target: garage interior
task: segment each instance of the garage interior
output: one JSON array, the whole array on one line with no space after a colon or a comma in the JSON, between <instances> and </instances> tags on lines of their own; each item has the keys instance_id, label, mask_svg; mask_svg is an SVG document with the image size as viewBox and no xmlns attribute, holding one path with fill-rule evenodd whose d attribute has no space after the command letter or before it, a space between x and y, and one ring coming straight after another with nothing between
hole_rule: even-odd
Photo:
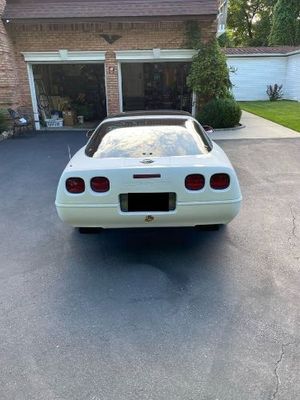
<instances>
[{"instance_id":1,"label":"garage interior","mask_svg":"<svg viewBox=\"0 0 300 400\"><path fill-rule=\"evenodd\" d=\"M187 86L186 81L189 71L191 63L181 62L161 62L159 63L125 63L121 64L122 74L123 106L124 111L144 110L167 109L182 110L192 112L192 92Z\"/></svg>"},{"instance_id":2,"label":"garage interior","mask_svg":"<svg viewBox=\"0 0 300 400\"><path fill-rule=\"evenodd\" d=\"M105 89L104 64L34 64L33 71L40 121L42 127L49 128L93 128L102 120L106 117L106 100Z\"/></svg>"}]
</instances>

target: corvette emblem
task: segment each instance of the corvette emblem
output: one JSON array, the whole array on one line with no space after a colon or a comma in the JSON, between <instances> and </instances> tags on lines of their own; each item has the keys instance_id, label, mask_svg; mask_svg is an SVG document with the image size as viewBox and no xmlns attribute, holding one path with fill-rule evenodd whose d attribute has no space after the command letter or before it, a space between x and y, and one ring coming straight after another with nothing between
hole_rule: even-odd
<instances>
[{"instance_id":1,"label":"corvette emblem","mask_svg":"<svg viewBox=\"0 0 300 400\"><path fill-rule=\"evenodd\" d=\"M150 159L145 159L139 162L142 162L140 163L146 164L150 164L154 163L154 161Z\"/></svg>"},{"instance_id":2,"label":"corvette emblem","mask_svg":"<svg viewBox=\"0 0 300 400\"><path fill-rule=\"evenodd\" d=\"M149 215L145 217L145 221L146 223L150 223L154 221L154 217L150 215Z\"/></svg>"}]
</instances>

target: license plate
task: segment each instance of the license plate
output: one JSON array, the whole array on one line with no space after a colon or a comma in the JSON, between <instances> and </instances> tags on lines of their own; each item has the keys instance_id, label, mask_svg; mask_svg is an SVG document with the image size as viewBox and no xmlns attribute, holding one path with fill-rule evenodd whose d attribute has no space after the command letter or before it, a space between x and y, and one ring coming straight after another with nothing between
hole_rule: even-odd
<instances>
[{"instance_id":1,"label":"license plate","mask_svg":"<svg viewBox=\"0 0 300 400\"><path fill-rule=\"evenodd\" d=\"M165 212L174 211L176 207L176 193L130 193L126 194L120 194L120 206L122 212Z\"/></svg>"}]
</instances>

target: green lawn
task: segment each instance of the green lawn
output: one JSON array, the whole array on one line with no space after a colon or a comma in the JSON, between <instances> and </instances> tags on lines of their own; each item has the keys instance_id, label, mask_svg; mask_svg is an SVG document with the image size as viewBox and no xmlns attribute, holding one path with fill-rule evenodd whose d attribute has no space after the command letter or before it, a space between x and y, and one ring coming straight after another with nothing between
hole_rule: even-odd
<instances>
[{"instance_id":1,"label":"green lawn","mask_svg":"<svg viewBox=\"0 0 300 400\"><path fill-rule=\"evenodd\" d=\"M300 102L283 100L274 102L266 101L262 101L240 102L240 105L243 110L247 111L272 121L289 128L294 130L300 132Z\"/></svg>"}]
</instances>

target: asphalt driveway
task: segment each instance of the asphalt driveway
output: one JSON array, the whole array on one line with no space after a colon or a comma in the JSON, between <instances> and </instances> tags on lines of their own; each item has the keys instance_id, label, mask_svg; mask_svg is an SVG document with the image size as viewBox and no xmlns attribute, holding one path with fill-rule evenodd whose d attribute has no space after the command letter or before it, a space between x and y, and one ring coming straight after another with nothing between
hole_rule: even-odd
<instances>
[{"instance_id":1,"label":"asphalt driveway","mask_svg":"<svg viewBox=\"0 0 300 400\"><path fill-rule=\"evenodd\" d=\"M68 159L68 144L73 152L86 142L81 132L49 132L30 137L10 140L0 143L0 376L0 400L218 400L294 400L300 397L300 139L219 141L236 167L245 199L242 212L228 227L217 232L200 232L192 229L128 230L105 231L101 234L84 236L59 221L54 206L55 191L59 176Z\"/></svg>"}]
</instances>

